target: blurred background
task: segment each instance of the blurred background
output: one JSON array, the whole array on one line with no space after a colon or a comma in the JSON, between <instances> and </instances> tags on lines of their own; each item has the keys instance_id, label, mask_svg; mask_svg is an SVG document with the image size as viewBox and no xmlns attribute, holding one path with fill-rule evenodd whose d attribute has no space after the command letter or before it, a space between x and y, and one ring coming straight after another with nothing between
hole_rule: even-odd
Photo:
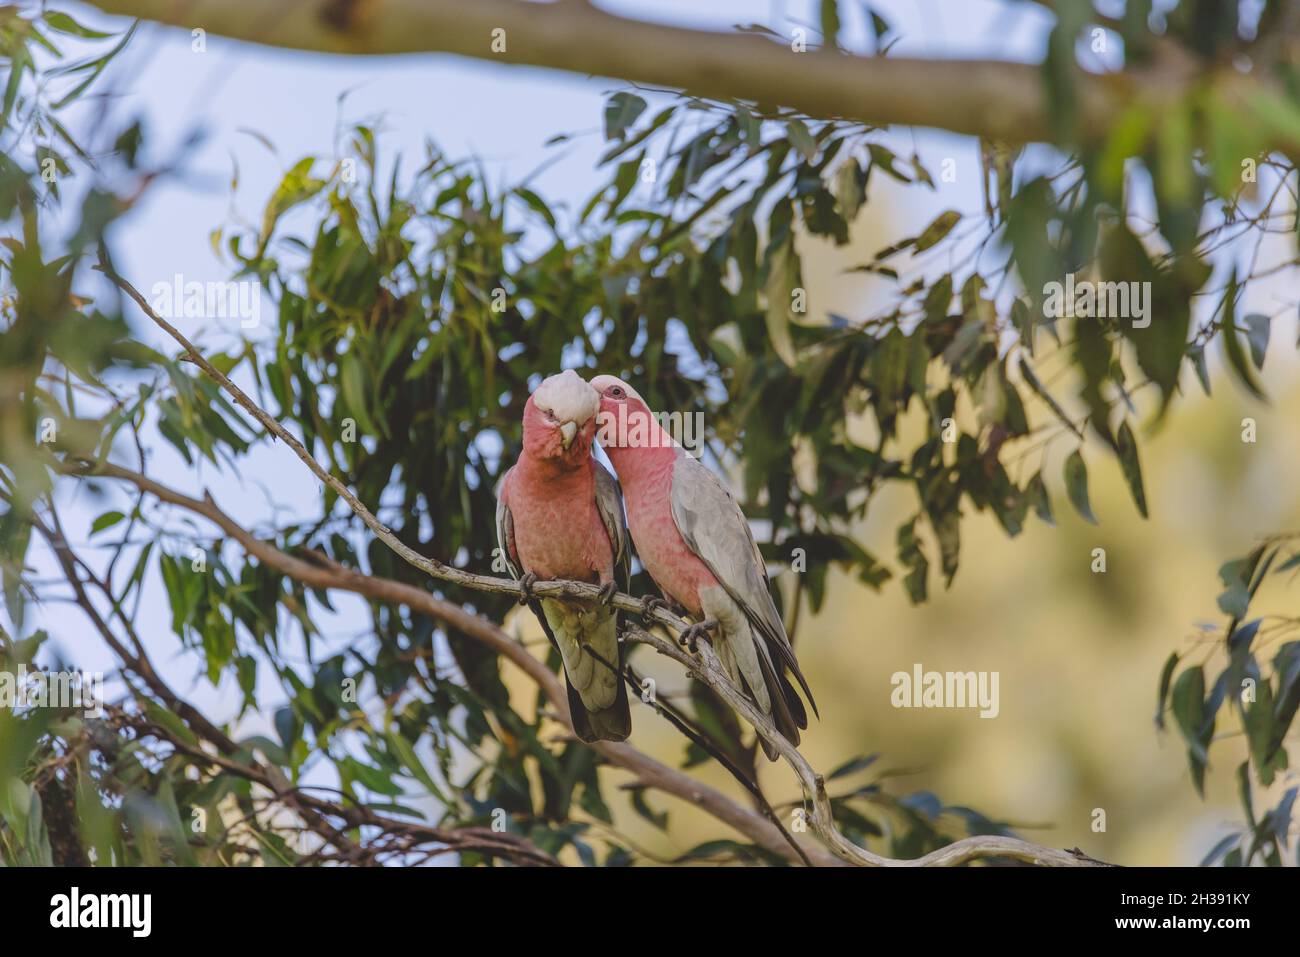
<instances>
[{"instance_id":1,"label":"blurred background","mask_svg":"<svg viewBox=\"0 0 1300 957\"><path fill-rule=\"evenodd\" d=\"M1172 650L1192 651L1210 639L1202 624L1220 627L1217 568L1268 532L1300 526L1300 441L1293 413L1300 405L1296 352L1277 347L1264 369L1271 405L1247 400L1212 362L1213 399L1191 383L1157 432L1142 438L1150 520L1139 518L1115 461L1101 459L1091 472L1092 503L1101 525L1087 525L1066 506L1062 488L1052 485L1057 527L1030 518L1021 536L1009 540L989 513L966 517L961 566L953 585L913 608L896 578L878 593L833 576L825 609L801 628L800 658L822 709L802 748L813 766L826 771L856 755L876 753L902 790L935 790L949 803L970 805L1041 844L1081 848L1121 864L1196 864L1239 815L1231 772L1244 751L1216 750L1203 802L1195 795L1177 732L1157 733L1153 723L1159 668ZM144 116L150 150L164 156L198 132L203 137L186 162L188 175L155 186L117 234L118 266L141 290L181 272L187 280L221 280L229 270L215 255L208 231L214 223L254 219L285 170L307 153L332 155L340 129L363 118L377 122L383 155L416 163L427 138L453 156L476 156L504 183L525 179L550 200L578 206L590 193L604 98L618 83L444 57L338 58L242 46L211 36L197 53L188 34L145 25L113 79L114 110ZM958 176L932 192L876 189L846 248L800 239L811 316L866 314L876 287L845 270L945 208L980 209L976 143L940 133L897 134L933 168L952 157ZM1034 6L962 0L882 0L875 4L896 25L899 54L1039 59L1050 18ZM188 467L164 447L153 460L158 479L186 492L208 487L247 526L293 509L290 482L308 479L284 448L258 447L235 475ZM758 21L778 28L816 23L814 3L668 0L609 2L603 7L638 18L717 29ZM999 672L1000 714L988 720L971 711L893 708L890 676L919 664L927 670ZM147 592L158 613L143 637L180 692L221 721L237 712L237 689L209 685L177 651L159 581ZM681 853L718 828L685 804L654 794L649 803L673 814L672 840L632 814L618 823L651 853ZM80 669L108 668L111 660L85 630L76 609L47 604L35 612L60 652ZM865 548L890 555L895 526L914 506L909 493L886 488L859 531ZM635 704L635 743L675 764L685 744L674 731ZM367 622L360 602L343 598L329 640L345 645ZM83 492L63 503L72 528L86 529L107 503ZM1026 456L1016 480L1040 468L1056 477L1068 448L1051 445ZM180 319L181 331L214 348L231 343L241 332ZM762 770L772 800L797 800L798 791L783 766ZM1275 313L1284 290L1265 281L1252 287L1247 307ZM642 653L639 662L669 690L683 686L681 676ZM267 728L277 702L267 701L261 716L245 716L241 733ZM1293 314L1273 327L1283 345L1300 333ZM533 640L543 640L525 612L507 625ZM694 769L730 794L737 790L723 771ZM138 336L167 350L154 328L136 321ZM1245 416L1256 419L1258 442L1241 441ZM84 7L76 13L89 24L119 25ZM1095 547L1106 549L1106 573L1091 572ZM1285 607L1287 595L1264 592L1260 606ZM523 679L510 682L513 694L531 696L536 689ZM557 147L545 143L562 130L578 135Z\"/></svg>"}]
</instances>

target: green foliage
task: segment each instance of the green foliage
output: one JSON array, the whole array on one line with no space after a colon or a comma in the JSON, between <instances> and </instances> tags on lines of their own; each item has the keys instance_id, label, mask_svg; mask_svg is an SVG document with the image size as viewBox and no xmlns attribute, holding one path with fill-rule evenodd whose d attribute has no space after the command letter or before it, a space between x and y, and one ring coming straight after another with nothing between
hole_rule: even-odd
<instances>
[{"instance_id":1,"label":"green foliage","mask_svg":"<svg viewBox=\"0 0 1300 957\"><path fill-rule=\"evenodd\" d=\"M1293 728L1300 701L1300 640L1286 640L1298 627L1296 618L1262 614L1249 619L1258 591L1266 580L1282 578L1291 584L1300 561L1295 535L1272 537L1242 558L1225 563L1219 571L1224 588L1217 601L1229 621L1210 659L1219 670L1211 673L1209 663L1191 665L1174 654L1166 664L1160 680L1156 724L1163 728L1165 711L1170 710L1185 741L1194 787L1202 794L1218 722L1234 721L1248 744L1248 758L1236 771L1245 825L1225 837L1206 858L1204 864L1247 865L1257 861L1274 866L1281 864L1298 787L1287 788L1278 805L1259 816L1253 802L1252 781L1269 788L1290 767L1286 738Z\"/></svg>"},{"instance_id":2,"label":"green foliage","mask_svg":"<svg viewBox=\"0 0 1300 957\"><path fill-rule=\"evenodd\" d=\"M1087 469L1118 468L1141 515L1149 510L1135 422L1159 420L1191 374L1208 389L1205 352L1217 337L1238 381L1256 397L1272 324L1262 315L1235 316L1252 275L1237 269L1220 292L1210 286L1223 229L1267 214L1238 177L1243 156L1289 173L1291 158L1266 154L1263 143L1297 142L1296 78L1242 110L1214 65L1242 39L1212 4L1181 4L1168 14L1165 34L1203 58L1208 81L1163 111L1139 102L1100 141L1068 153L983 142L984 216L944 209L854 268L876 295L858 316L834 316L807 302L802 262L815 239L844 246L884 188L937 193L935 177L887 131L758 104L615 94L606 102L598 185L578 211L558 207L526 184L497 187L480 167L429 147L414 168L384 159L374 127L356 125L333 161L303 156L286 169L257 222L214 229L212 240L237 280L260 282L277 308L272 335L209 358L241 383L416 551L464 569L493 568L495 487L519 448L521 408L541 376L567 366L629 378L654 408L702 415L709 463L731 476L774 571L804 561L781 605L822 608L832 566L871 588L900 587L917 603L960 571L963 518L986 511L1014 538L1033 514L1053 523L1049 481L1029 457L1065 437L1071 450L1053 485L1092 523ZM103 719L0 712L1 856L19 862L110 863L297 864L325 857L317 838L266 814L268 785L324 772L351 813L342 827L350 841L373 835L366 813L458 831L491 827L498 811L536 848L590 865L624 865L641 857L613 828L612 795L593 750L557 735L543 703L509 694L498 656L470 635L395 602L369 600L366 635L343 651L327 641L331 596L138 501L105 510L83 531L112 557L102 600L111 629L129 630L154 569L168 600L171 630L200 677L239 688L238 716L267 711L274 733L235 735L220 760L267 771L266 782L216 770L210 730L135 673L128 703ZM58 117L94 84L132 34L107 38L54 11L29 18L7 9L0 22L4 66L0 163L0 316L0 575L16 640L0 644L8 661L27 641L22 608L36 586L26 559L35 518L57 530L50 488L121 459L129 437L142 466L161 437L187 462L235 473L263 437L191 366L130 341L117 303L97 307L80 293L94 254L112 255L105 231L160 171L138 166L147 131L127 125L93 166ZM1300 642L1279 645L1266 669L1256 660L1262 619L1242 623L1263 576L1297 566L1279 541L1224 569L1227 664L1221 672L1172 656L1160 681L1159 724L1168 706L1201 789L1219 723L1235 709L1252 754L1241 784L1249 828L1211 859L1277 862L1296 790L1261 817L1251 807L1250 774L1266 787L1288 764L1284 739L1300 700ZM371 538L328 489L315 502L305 483L293 492L308 520L276 523L256 536L306 562L332 562L418 588L501 622L510 600L428 580ZM1006 826L927 792L891 796L881 776L831 799L846 834L897 856L916 856L964 834L1006 833ZM1088 5L1060 4L1043 76L1061 144L1079 143L1076 45ZM1148 284L1151 322L1048 312L1047 287L1070 274L1096 282ZM734 715L694 685L688 716L703 741L751 774L755 756ZM890 485L912 496L891 555L873 555L859 539L873 500ZM1132 2L1117 26L1132 66L1155 46L1145 4ZM769 851L731 840L706 840L678 860L775 862ZM102 54L62 65L56 33L103 46ZM670 822L653 795L634 789L630 807L658 829ZM836 48L842 29L838 4L819 5L824 46ZM1151 175L1155 223L1132 197L1138 167ZM868 9L877 45L892 43L891 26ZM864 757L831 773L840 783L872 766ZM1193 305L1206 296L1218 305L1198 328ZM1239 701L1242 679L1255 680L1257 699ZM56 424L57 441L41 441L43 421ZM684 766L708 758L692 741Z\"/></svg>"}]
</instances>

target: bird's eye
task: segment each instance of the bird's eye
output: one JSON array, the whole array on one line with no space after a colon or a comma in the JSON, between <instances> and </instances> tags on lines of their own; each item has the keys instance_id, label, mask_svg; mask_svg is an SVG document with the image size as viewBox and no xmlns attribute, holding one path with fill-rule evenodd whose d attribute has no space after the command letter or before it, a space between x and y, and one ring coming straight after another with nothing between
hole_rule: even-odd
<instances>
[{"instance_id":1,"label":"bird's eye","mask_svg":"<svg viewBox=\"0 0 1300 957\"><path fill-rule=\"evenodd\" d=\"M610 396L617 398L622 398L626 395L624 391L621 387L615 386L610 389Z\"/></svg>"}]
</instances>

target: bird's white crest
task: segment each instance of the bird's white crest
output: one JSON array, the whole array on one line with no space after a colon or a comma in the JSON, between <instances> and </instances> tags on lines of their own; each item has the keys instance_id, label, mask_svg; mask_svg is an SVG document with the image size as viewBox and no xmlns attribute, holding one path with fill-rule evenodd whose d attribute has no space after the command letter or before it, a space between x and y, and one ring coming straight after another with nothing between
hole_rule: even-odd
<instances>
[{"instance_id":1,"label":"bird's white crest","mask_svg":"<svg viewBox=\"0 0 1300 957\"><path fill-rule=\"evenodd\" d=\"M600 401L599 394L572 369L546 378L533 394L533 399L538 408L550 413L561 422L572 421L580 425L595 416L599 409Z\"/></svg>"}]
</instances>

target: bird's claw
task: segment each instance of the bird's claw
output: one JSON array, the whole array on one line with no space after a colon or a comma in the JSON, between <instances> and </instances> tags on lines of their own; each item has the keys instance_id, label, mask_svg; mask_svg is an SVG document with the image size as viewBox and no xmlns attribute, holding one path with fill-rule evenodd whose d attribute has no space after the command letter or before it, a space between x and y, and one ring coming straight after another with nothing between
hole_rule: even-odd
<instances>
[{"instance_id":1,"label":"bird's claw","mask_svg":"<svg viewBox=\"0 0 1300 957\"><path fill-rule=\"evenodd\" d=\"M657 608L668 610L668 604L660 598L652 596L644 596L641 601L642 615L646 617L651 617Z\"/></svg>"},{"instance_id":2,"label":"bird's claw","mask_svg":"<svg viewBox=\"0 0 1300 957\"><path fill-rule=\"evenodd\" d=\"M679 638L680 644L694 654L698 652L698 639L707 634L709 630L718 624L717 620L711 619L693 624L683 630Z\"/></svg>"},{"instance_id":3,"label":"bird's claw","mask_svg":"<svg viewBox=\"0 0 1300 957\"><path fill-rule=\"evenodd\" d=\"M611 580L600 587L599 598L600 604L608 606L612 603L614 596L617 592L617 583Z\"/></svg>"},{"instance_id":4,"label":"bird's claw","mask_svg":"<svg viewBox=\"0 0 1300 957\"><path fill-rule=\"evenodd\" d=\"M524 605L533 600L534 596L532 590L533 585L538 581L538 576L532 572L526 572L518 581L521 594L517 604Z\"/></svg>"}]
</instances>

